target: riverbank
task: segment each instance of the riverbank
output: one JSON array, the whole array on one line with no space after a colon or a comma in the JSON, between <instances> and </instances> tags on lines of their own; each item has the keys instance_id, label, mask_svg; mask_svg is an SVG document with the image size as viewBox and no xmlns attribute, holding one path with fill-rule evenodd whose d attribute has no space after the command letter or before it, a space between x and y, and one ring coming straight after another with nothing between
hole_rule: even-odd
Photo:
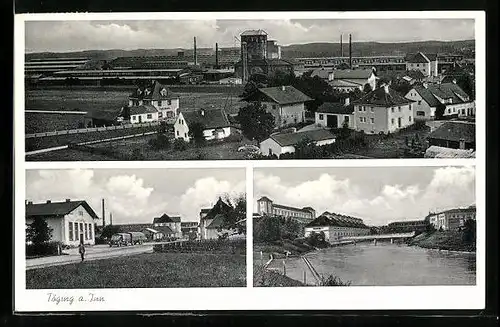
<instances>
[{"instance_id":1,"label":"riverbank","mask_svg":"<svg viewBox=\"0 0 500 327\"><path fill-rule=\"evenodd\" d=\"M270 255L272 254L274 259L278 259L303 255L314 251L320 248L326 248L330 246L327 242L313 246L308 243L304 240L300 239L292 240L285 239L281 241L268 242L264 243L254 243L254 255L257 255L260 261L260 252L262 252L263 258L265 260L269 259Z\"/></svg>"},{"instance_id":2,"label":"riverbank","mask_svg":"<svg viewBox=\"0 0 500 327\"><path fill-rule=\"evenodd\" d=\"M422 248L439 250L442 251L446 251L454 253L475 253L476 249L475 244L466 241L464 236L464 232L460 231L434 231L436 232L423 233L418 235L408 242L408 245L413 246L417 246Z\"/></svg>"},{"instance_id":3,"label":"riverbank","mask_svg":"<svg viewBox=\"0 0 500 327\"><path fill-rule=\"evenodd\" d=\"M258 265L254 265L254 281L253 283L255 287L291 287L308 286L301 282L281 274L277 272L265 269L263 266Z\"/></svg>"}]
</instances>

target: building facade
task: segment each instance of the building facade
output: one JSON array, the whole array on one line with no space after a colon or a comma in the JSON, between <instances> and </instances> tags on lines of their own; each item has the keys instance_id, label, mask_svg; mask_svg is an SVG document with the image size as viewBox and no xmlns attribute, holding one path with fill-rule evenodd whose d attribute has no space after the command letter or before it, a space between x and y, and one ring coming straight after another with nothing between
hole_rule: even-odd
<instances>
[{"instance_id":1,"label":"building facade","mask_svg":"<svg viewBox=\"0 0 500 327\"><path fill-rule=\"evenodd\" d=\"M211 208L201 209L200 214L200 236L202 240L214 239L218 239L227 230L229 226L226 226L226 221L228 216L232 214L232 208L225 202L219 197L219 198L215 205Z\"/></svg>"},{"instance_id":2,"label":"building facade","mask_svg":"<svg viewBox=\"0 0 500 327\"><path fill-rule=\"evenodd\" d=\"M336 137L333 133L326 129L317 129L297 132L292 129L292 131L273 134L259 144L259 149L261 154L266 156L275 155L279 157L281 154L290 153L294 153L298 144L304 140L309 140L314 146L322 146L335 143Z\"/></svg>"},{"instance_id":3,"label":"building facade","mask_svg":"<svg viewBox=\"0 0 500 327\"><path fill-rule=\"evenodd\" d=\"M334 242L342 240L342 238L347 237L369 235L370 231L369 227L365 225L362 219L328 212L324 212L324 213L305 226L304 235L305 237L309 237L313 233L323 233L327 242Z\"/></svg>"},{"instance_id":4,"label":"building facade","mask_svg":"<svg viewBox=\"0 0 500 327\"><path fill-rule=\"evenodd\" d=\"M162 216L153 219L153 229L157 230L163 233L167 237L182 238L181 217L177 216L170 216L164 213Z\"/></svg>"},{"instance_id":5,"label":"building facade","mask_svg":"<svg viewBox=\"0 0 500 327\"><path fill-rule=\"evenodd\" d=\"M26 207L26 225L30 225L37 218L42 218L52 230L52 236L50 240L60 242L66 246L78 246L82 240L85 245L95 245L95 220L99 219L94 211L86 201L73 201L67 199L63 202L53 202L49 200L44 203L39 203L27 202Z\"/></svg>"},{"instance_id":6,"label":"building facade","mask_svg":"<svg viewBox=\"0 0 500 327\"><path fill-rule=\"evenodd\" d=\"M349 128L354 129L355 125L354 116L354 106L350 102L349 98L346 98L344 103L336 103L326 102L319 106L315 113L315 124L318 126L332 128L342 128L345 122Z\"/></svg>"},{"instance_id":7,"label":"building facade","mask_svg":"<svg viewBox=\"0 0 500 327\"><path fill-rule=\"evenodd\" d=\"M413 105L413 101L405 98L392 89L387 85L384 85L372 91L358 100L353 101L354 109L354 123L355 129L369 134L392 133L411 125L414 123Z\"/></svg>"},{"instance_id":8,"label":"building facade","mask_svg":"<svg viewBox=\"0 0 500 327\"><path fill-rule=\"evenodd\" d=\"M458 230L462 228L467 220L476 220L476 206L471 206L467 208L458 208L447 210L442 212L436 213L429 215L429 223L434 226L438 230Z\"/></svg>"},{"instance_id":9,"label":"building facade","mask_svg":"<svg viewBox=\"0 0 500 327\"><path fill-rule=\"evenodd\" d=\"M212 110L199 109L201 110L180 113L174 123L174 137L177 139L182 139L187 142L191 142L190 128L189 126L195 123L199 123L204 127L203 131L203 135L206 140L223 139L231 135L232 128L227 116L223 110L210 109Z\"/></svg>"},{"instance_id":10,"label":"building facade","mask_svg":"<svg viewBox=\"0 0 500 327\"><path fill-rule=\"evenodd\" d=\"M409 221L402 221L392 222L388 224L388 226L389 232L394 233L399 233L414 232L419 233L424 232L427 230L429 223L427 220L413 220Z\"/></svg>"},{"instance_id":11,"label":"building facade","mask_svg":"<svg viewBox=\"0 0 500 327\"><path fill-rule=\"evenodd\" d=\"M438 60L436 54L425 54L421 52L417 52L419 53L411 54L407 55L406 62L406 70L410 71L411 70L416 70L421 72L426 77L433 77L438 76Z\"/></svg>"},{"instance_id":12,"label":"building facade","mask_svg":"<svg viewBox=\"0 0 500 327\"><path fill-rule=\"evenodd\" d=\"M315 219L315 210L310 207L298 208L279 204L275 204L272 200L265 196L262 196L257 202L258 214L263 215L274 216L278 216L286 218L291 218L298 221L303 223L307 223Z\"/></svg>"}]
</instances>

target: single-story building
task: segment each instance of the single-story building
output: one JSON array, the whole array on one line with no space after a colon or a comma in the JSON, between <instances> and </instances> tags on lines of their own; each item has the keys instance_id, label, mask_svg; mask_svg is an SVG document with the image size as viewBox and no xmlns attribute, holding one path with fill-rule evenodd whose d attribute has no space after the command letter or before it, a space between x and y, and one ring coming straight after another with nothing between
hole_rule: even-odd
<instances>
[{"instance_id":1,"label":"single-story building","mask_svg":"<svg viewBox=\"0 0 500 327\"><path fill-rule=\"evenodd\" d=\"M354 128L354 106L350 103L349 98L346 98L344 103L326 102L319 106L315 114L315 124L319 126L333 128L342 128L345 121L349 128Z\"/></svg>"},{"instance_id":2,"label":"single-story building","mask_svg":"<svg viewBox=\"0 0 500 327\"><path fill-rule=\"evenodd\" d=\"M331 87L335 90L346 93L350 92L356 90L354 89L364 90L366 83L370 86L371 90L375 89L377 81L377 77L372 69L339 69L331 71L331 75L329 72L328 82Z\"/></svg>"},{"instance_id":3,"label":"single-story building","mask_svg":"<svg viewBox=\"0 0 500 327\"><path fill-rule=\"evenodd\" d=\"M180 112L174 124L174 133L175 138L180 138L187 142L189 142L191 138L189 134L190 128L188 127L195 123L200 123L204 126L203 134L206 140L223 139L231 135L232 127L227 115L223 109L218 110L214 109L209 110L203 109L193 111Z\"/></svg>"},{"instance_id":4,"label":"single-story building","mask_svg":"<svg viewBox=\"0 0 500 327\"><path fill-rule=\"evenodd\" d=\"M299 132L277 133L273 134L266 139L260 142L260 153L263 155L276 155L278 156L285 153L291 153L295 152L295 146L301 141L305 139L309 139L317 146L321 146L334 143L336 138L328 129L316 129L307 131Z\"/></svg>"},{"instance_id":5,"label":"single-story building","mask_svg":"<svg viewBox=\"0 0 500 327\"><path fill-rule=\"evenodd\" d=\"M74 201L67 199L62 202L53 202L49 200L43 203L34 203L31 201L26 202L26 226L30 225L36 219L42 218L52 230L52 236L50 241L57 241L67 246L78 246L81 240L88 245L95 245L95 228L96 224L95 220L100 219L95 212L85 200L80 200Z\"/></svg>"},{"instance_id":6,"label":"single-story building","mask_svg":"<svg viewBox=\"0 0 500 327\"><path fill-rule=\"evenodd\" d=\"M436 146L449 148L466 150L471 149L475 149L475 130L476 126L474 122L450 121L445 123L428 135L427 139L430 146Z\"/></svg>"}]
</instances>

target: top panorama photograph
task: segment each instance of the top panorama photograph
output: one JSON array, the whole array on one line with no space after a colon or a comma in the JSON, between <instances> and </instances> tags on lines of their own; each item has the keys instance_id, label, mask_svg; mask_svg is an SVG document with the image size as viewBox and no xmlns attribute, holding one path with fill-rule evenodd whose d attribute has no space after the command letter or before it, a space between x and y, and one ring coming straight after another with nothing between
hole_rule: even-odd
<instances>
[{"instance_id":1,"label":"top panorama photograph","mask_svg":"<svg viewBox=\"0 0 500 327\"><path fill-rule=\"evenodd\" d=\"M232 160L303 159L468 158L475 158L475 46L474 19L269 19L230 20L213 20L25 21L25 161Z\"/></svg>"}]
</instances>

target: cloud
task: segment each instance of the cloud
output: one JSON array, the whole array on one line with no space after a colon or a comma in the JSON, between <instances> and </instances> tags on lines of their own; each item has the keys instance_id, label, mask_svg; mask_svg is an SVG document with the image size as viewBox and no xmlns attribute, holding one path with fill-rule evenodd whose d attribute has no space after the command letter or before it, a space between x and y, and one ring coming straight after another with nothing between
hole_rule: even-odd
<instances>
[{"instance_id":1,"label":"cloud","mask_svg":"<svg viewBox=\"0 0 500 327\"><path fill-rule=\"evenodd\" d=\"M217 200L218 197L227 194L233 197L245 191L245 182L240 182L235 185L225 180L219 180L213 177L205 177L207 178L202 178L195 181L194 185L189 188L180 196L179 209L180 213L184 220L194 221L199 220L199 216L200 208L209 208L213 206Z\"/></svg>"},{"instance_id":2,"label":"cloud","mask_svg":"<svg viewBox=\"0 0 500 327\"><path fill-rule=\"evenodd\" d=\"M289 185L279 177L271 174L265 174L261 171L255 173L255 183L254 187L256 199L261 196L268 196L276 203L298 207L311 206L320 214L325 211L345 214L362 218L369 224L380 225L396 220L423 219L429 211L470 205L475 202L475 167L444 167L435 169L432 179L425 185L413 184L407 185L397 184L389 185L377 180L381 185L377 194L373 194L365 190L362 183L355 185L348 179L328 174L322 174L316 179Z\"/></svg>"}]
</instances>

